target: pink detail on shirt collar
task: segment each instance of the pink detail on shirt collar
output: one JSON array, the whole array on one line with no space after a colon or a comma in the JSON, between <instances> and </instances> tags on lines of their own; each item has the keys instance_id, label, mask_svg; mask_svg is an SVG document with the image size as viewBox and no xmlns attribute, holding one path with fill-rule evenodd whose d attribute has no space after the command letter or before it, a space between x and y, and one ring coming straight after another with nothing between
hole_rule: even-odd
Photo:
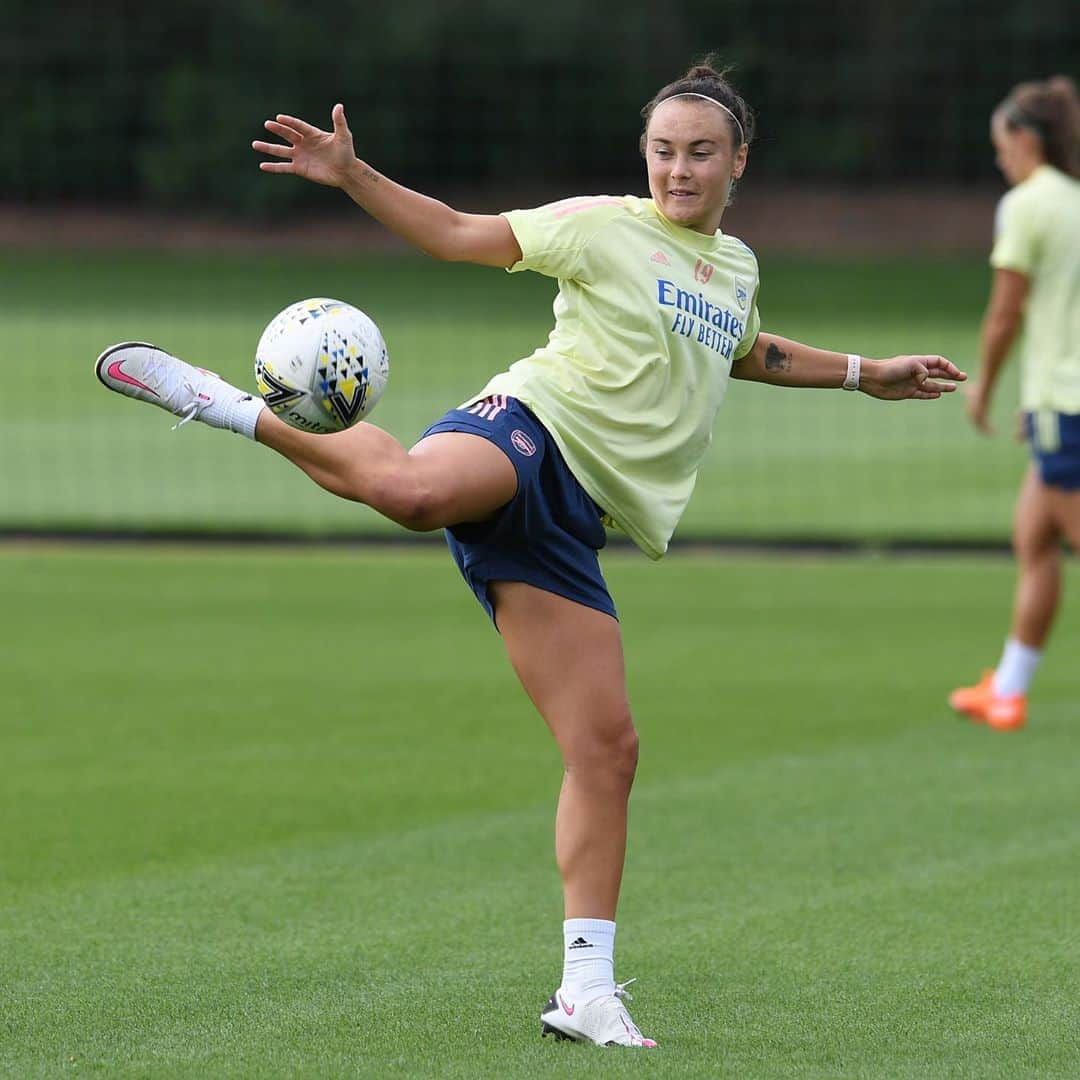
<instances>
[{"instance_id":1,"label":"pink detail on shirt collar","mask_svg":"<svg viewBox=\"0 0 1080 1080\"><path fill-rule=\"evenodd\" d=\"M554 217L559 218L600 205L622 205L622 200L618 198L609 196L600 196L598 197L582 197L571 201L554 212Z\"/></svg>"}]
</instances>

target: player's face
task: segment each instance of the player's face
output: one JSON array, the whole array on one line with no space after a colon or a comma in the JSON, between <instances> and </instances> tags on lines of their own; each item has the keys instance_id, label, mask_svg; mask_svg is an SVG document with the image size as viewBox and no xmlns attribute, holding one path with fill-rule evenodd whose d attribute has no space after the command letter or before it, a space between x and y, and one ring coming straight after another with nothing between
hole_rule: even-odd
<instances>
[{"instance_id":1,"label":"player's face","mask_svg":"<svg viewBox=\"0 0 1080 1080\"><path fill-rule=\"evenodd\" d=\"M1006 120L1004 112L998 111L993 114L991 122L991 138L995 151L995 159L997 166L1009 184L1014 185L1025 179L1033 169L1032 153L1033 149L1032 143L1037 141L1037 136L1023 128L1011 128Z\"/></svg>"},{"instance_id":2,"label":"player's face","mask_svg":"<svg viewBox=\"0 0 1080 1080\"><path fill-rule=\"evenodd\" d=\"M646 134L645 153L650 191L657 207L667 219L681 226L711 235L718 229L727 203L732 180L740 177L745 167L748 148L744 145L736 147L730 117L714 103L692 98L674 98L660 103L651 115Z\"/></svg>"}]
</instances>

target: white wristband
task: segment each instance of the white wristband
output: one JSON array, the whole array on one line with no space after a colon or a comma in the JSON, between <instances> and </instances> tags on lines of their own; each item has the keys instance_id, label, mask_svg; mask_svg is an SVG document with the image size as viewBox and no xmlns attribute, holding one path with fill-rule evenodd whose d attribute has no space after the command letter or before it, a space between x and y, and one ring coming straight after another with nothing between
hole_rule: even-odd
<instances>
[{"instance_id":1,"label":"white wristband","mask_svg":"<svg viewBox=\"0 0 1080 1080\"><path fill-rule=\"evenodd\" d=\"M860 381L861 363L862 359L861 356L854 354L848 354L847 359L847 373L842 385L844 390L853 391L858 390Z\"/></svg>"}]
</instances>

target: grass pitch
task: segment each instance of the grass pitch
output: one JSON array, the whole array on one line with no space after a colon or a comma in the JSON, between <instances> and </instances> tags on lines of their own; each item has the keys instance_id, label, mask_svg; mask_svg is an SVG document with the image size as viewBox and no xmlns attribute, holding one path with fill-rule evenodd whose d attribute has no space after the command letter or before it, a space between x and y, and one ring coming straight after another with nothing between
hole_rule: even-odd
<instances>
[{"instance_id":1,"label":"grass pitch","mask_svg":"<svg viewBox=\"0 0 1080 1080\"><path fill-rule=\"evenodd\" d=\"M642 751L617 952L619 978L638 977L633 1015L662 1048L651 1055L540 1041L537 1013L560 976L561 916L550 834L560 771L555 749L513 679L496 636L442 552L153 551L134 548L0 551L2 725L0 731L0 1066L2 1075L425 1077L1075 1077L1080 1071L1080 943L1076 931L1080 798L1076 777L1078 623L1066 613L1040 674L1028 731L1001 736L952 717L943 704L948 689L996 658L1013 580L1009 562L675 557L657 565L617 552L605 564L622 616Z\"/></svg>"}]
</instances>

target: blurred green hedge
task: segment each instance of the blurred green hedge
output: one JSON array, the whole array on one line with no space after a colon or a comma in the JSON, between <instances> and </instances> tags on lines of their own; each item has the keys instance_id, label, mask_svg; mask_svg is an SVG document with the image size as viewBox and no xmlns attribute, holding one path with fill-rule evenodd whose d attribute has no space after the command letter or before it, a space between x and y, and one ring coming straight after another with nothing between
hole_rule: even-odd
<instances>
[{"instance_id":1,"label":"blurred green hedge","mask_svg":"<svg viewBox=\"0 0 1080 1080\"><path fill-rule=\"evenodd\" d=\"M9 201L96 200L154 205L212 205L256 216L287 206L311 205L319 196L310 185L264 182L249 146L267 115L285 110L325 124L334 101L345 101L361 155L408 184L483 188L547 184L597 188L637 174L638 110L657 88L709 50L736 66L733 78L760 115L754 173L772 179L871 182L974 181L993 175L986 133L988 113L1015 81L1077 67L1077 25L1072 0L989 0L973 9L967 0L718 0L669 4L626 2L612 7L573 0L546 0L542 7L494 0L404 0L326 4L323 0L198 0L159 8L129 0L97 0L92 4L7 0L0 43L0 98L5 104L4 154L0 155L0 197Z\"/></svg>"}]
</instances>

